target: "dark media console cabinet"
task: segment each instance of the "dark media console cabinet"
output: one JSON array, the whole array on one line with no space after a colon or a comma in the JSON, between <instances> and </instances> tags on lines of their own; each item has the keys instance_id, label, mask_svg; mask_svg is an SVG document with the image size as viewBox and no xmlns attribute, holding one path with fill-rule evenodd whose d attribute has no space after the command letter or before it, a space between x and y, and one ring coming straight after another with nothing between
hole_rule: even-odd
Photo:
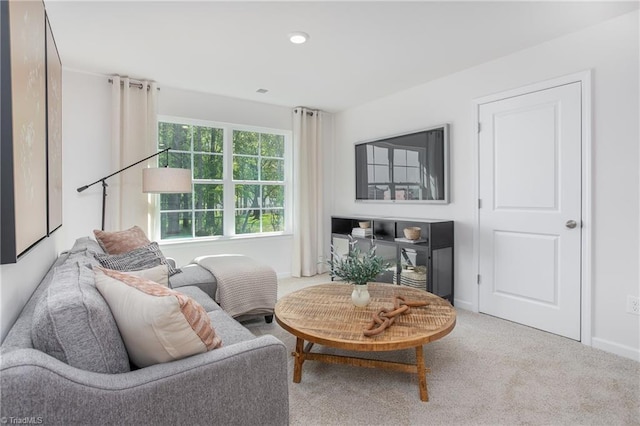
<instances>
[{"instance_id":1,"label":"dark media console cabinet","mask_svg":"<svg viewBox=\"0 0 640 426\"><path fill-rule=\"evenodd\" d=\"M425 290L446 299L453 304L454 298L453 262L454 232L454 221L398 219L365 217L353 217L331 216L331 241L334 256L348 254L350 237L354 228L359 228L359 222L368 222L372 231L370 236L353 236L353 239L363 252L375 245L377 254L392 266L377 277L376 281L405 285ZM400 241L396 238L405 238L403 230L408 227L419 227L421 230L419 242L415 243Z\"/></svg>"}]
</instances>

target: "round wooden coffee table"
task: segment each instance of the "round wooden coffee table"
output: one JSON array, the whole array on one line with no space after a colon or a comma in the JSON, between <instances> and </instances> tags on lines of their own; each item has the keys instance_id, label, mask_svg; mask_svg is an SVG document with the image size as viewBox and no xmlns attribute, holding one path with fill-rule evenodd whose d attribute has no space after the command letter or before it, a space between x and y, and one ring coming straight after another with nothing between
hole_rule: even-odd
<instances>
[{"instance_id":1,"label":"round wooden coffee table","mask_svg":"<svg viewBox=\"0 0 640 426\"><path fill-rule=\"evenodd\" d=\"M295 358L293 381L299 384L302 374L302 366L305 360L312 360L335 364L345 364L373 368L381 368L418 374L420 400L428 401L426 374L430 370L425 367L423 345L447 335L454 327L456 322L455 310L448 301L425 291L400 285L370 283L368 287L371 298L370 304L364 308L355 307L351 301L352 286L344 283L331 283L313 286L292 293L279 300L275 308L275 318L282 328L296 336L296 349L292 354ZM393 324L380 335L369 337L364 336L363 330L372 319L372 315L384 307L392 309L395 296L402 296L411 301L428 301L428 306L411 308L409 313L398 316ZM416 365L409 364L311 352L314 343L341 349L366 352L387 351L412 348L416 349ZM305 339L309 344L304 345Z\"/></svg>"}]
</instances>

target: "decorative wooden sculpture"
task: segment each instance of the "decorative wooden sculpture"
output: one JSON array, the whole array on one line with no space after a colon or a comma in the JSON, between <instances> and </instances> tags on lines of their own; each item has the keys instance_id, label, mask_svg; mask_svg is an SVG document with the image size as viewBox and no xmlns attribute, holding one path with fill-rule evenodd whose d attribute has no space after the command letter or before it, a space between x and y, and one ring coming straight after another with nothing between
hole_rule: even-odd
<instances>
[{"instance_id":1,"label":"decorative wooden sculpture","mask_svg":"<svg viewBox=\"0 0 640 426\"><path fill-rule=\"evenodd\" d=\"M393 311L387 308L381 308L377 313L373 314L373 318L372 320L363 331L363 335L370 337L380 334L394 323L397 316L404 314L409 313L411 307L416 307L425 306L429 303L425 301L407 301L403 296L396 296L395 298Z\"/></svg>"}]
</instances>

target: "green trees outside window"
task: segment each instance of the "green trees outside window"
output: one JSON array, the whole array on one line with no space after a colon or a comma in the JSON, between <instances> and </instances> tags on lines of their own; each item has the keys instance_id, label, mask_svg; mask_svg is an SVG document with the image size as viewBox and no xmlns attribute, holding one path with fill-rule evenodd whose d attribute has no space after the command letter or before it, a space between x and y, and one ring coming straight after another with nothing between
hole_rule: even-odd
<instances>
[{"instance_id":1,"label":"green trees outside window","mask_svg":"<svg viewBox=\"0 0 640 426\"><path fill-rule=\"evenodd\" d=\"M189 194L160 194L160 239L193 238L225 235L225 221L229 222L227 233L247 234L285 231L286 180L285 135L213 126L206 126L160 121L158 125L158 149L171 148L168 158L169 167L191 168L193 175L193 192ZM232 192L235 203L231 206L225 206L225 191ZM225 176L225 163L232 165L232 170ZM225 151L225 135L229 138ZM229 164L226 156L231 156Z\"/></svg>"},{"instance_id":2,"label":"green trees outside window","mask_svg":"<svg viewBox=\"0 0 640 426\"><path fill-rule=\"evenodd\" d=\"M233 133L233 180L239 183L235 183L235 234L284 231L284 206L285 200L284 183L285 179L284 166L284 136L246 131L235 131Z\"/></svg>"}]
</instances>

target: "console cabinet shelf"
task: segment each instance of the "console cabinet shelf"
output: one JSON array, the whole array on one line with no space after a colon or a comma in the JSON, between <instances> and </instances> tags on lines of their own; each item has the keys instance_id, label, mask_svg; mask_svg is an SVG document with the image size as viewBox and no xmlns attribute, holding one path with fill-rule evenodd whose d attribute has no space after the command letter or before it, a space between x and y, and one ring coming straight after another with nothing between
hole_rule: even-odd
<instances>
[{"instance_id":1,"label":"console cabinet shelf","mask_svg":"<svg viewBox=\"0 0 640 426\"><path fill-rule=\"evenodd\" d=\"M366 251L375 245L377 254L392 266L377 277L375 281L409 286L425 290L446 299L453 304L454 296L453 263L454 233L454 221L400 219L364 217L331 216L331 242L334 256L348 254L350 238L354 240L361 250ZM404 238L404 230L408 227L420 227L419 243L398 241L397 238ZM359 228L359 222L368 222L372 234L365 236L352 235L353 228Z\"/></svg>"}]
</instances>

